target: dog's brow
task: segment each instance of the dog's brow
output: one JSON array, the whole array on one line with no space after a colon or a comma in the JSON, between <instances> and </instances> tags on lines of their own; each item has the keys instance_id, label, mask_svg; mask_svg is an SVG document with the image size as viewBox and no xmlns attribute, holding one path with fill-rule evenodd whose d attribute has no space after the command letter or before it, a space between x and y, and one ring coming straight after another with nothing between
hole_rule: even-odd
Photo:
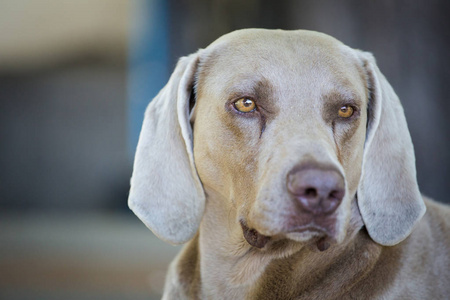
<instances>
[{"instance_id":1,"label":"dog's brow","mask_svg":"<svg viewBox=\"0 0 450 300\"><path fill-rule=\"evenodd\" d=\"M339 104L350 104L354 105L359 106L361 105L361 101L360 97L356 92L349 90L340 90L338 91L333 91L326 94L322 97L322 101L323 100L325 105L328 103L334 103L339 102Z\"/></svg>"},{"instance_id":2,"label":"dog's brow","mask_svg":"<svg viewBox=\"0 0 450 300\"><path fill-rule=\"evenodd\" d=\"M238 95L246 94L255 98L263 96L264 90L268 88L265 84L266 79L260 78L256 78L252 76L243 76L237 77L233 79L233 80L229 87L226 88L226 92L232 95Z\"/></svg>"}]
</instances>

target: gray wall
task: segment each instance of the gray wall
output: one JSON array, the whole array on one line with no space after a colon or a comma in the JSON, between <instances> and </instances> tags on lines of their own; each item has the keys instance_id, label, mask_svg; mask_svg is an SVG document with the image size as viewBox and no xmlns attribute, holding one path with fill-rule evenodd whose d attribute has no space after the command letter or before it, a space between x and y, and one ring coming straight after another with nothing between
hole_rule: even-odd
<instances>
[{"instance_id":1,"label":"gray wall","mask_svg":"<svg viewBox=\"0 0 450 300\"><path fill-rule=\"evenodd\" d=\"M27 210L34 209L54 210L67 209L99 209L125 207L128 187L129 167L126 149L126 130L125 73L123 69L104 66L87 66L79 65L75 67L18 76L4 76L0 78L0 208Z\"/></svg>"}]
</instances>

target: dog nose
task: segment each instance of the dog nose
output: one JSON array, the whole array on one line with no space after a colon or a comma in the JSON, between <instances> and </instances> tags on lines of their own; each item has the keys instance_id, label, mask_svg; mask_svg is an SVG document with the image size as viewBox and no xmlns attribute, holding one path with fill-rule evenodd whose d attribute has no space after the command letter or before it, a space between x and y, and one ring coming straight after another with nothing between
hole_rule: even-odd
<instances>
[{"instance_id":1,"label":"dog nose","mask_svg":"<svg viewBox=\"0 0 450 300\"><path fill-rule=\"evenodd\" d=\"M337 171L333 169L325 169L313 168L299 169L294 168L288 175L287 180L287 189L299 205L301 209L305 212L317 215L329 214L335 211L341 202L345 192L344 180L341 174Z\"/></svg>"}]
</instances>

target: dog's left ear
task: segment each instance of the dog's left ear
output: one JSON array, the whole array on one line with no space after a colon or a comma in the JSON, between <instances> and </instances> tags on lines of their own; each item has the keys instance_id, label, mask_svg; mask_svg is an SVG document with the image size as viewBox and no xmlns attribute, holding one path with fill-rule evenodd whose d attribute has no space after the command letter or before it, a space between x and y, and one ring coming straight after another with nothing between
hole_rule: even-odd
<instances>
[{"instance_id":1,"label":"dog's left ear","mask_svg":"<svg viewBox=\"0 0 450 300\"><path fill-rule=\"evenodd\" d=\"M200 54L196 53L180 59L168 83L152 101L147 108L137 147L131 181L131 187L128 202L129 206L145 225L153 231L159 238L172 244L181 244L191 239L197 231L204 211L205 197L202 185L196 171L193 155L192 129L189 123L189 102L195 79L195 75Z\"/></svg>"},{"instance_id":2,"label":"dog's left ear","mask_svg":"<svg viewBox=\"0 0 450 300\"><path fill-rule=\"evenodd\" d=\"M426 208L419 190L416 177L415 158L412 141L408 129L403 109L399 100L393 89L378 68L373 57L370 53L357 51L365 70L368 84L369 94L368 125L363 160L362 173L357 193L358 203L361 214L369 234L374 241L383 245L394 245L407 238L415 226L425 213Z\"/></svg>"}]
</instances>

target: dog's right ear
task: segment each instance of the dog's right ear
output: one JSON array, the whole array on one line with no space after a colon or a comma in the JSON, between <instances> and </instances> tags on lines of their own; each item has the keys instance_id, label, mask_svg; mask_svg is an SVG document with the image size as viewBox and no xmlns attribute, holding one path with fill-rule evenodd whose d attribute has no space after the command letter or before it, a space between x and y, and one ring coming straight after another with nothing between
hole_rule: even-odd
<instances>
[{"instance_id":1,"label":"dog's right ear","mask_svg":"<svg viewBox=\"0 0 450 300\"><path fill-rule=\"evenodd\" d=\"M196 53L187 57L181 58L167 84L152 101L146 110L135 157L128 204L131 209L152 232L163 240L173 244L180 244L188 241L196 234L204 211L205 199L203 188L196 171L193 155L192 132L189 122L189 102L195 79L195 75L200 55Z\"/></svg>"},{"instance_id":2,"label":"dog's right ear","mask_svg":"<svg viewBox=\"0 0 450 300\"><path fill-rule=\"evenodd\" d=\"M358 205L365 225L371 238L376 242L382 245L389 246L396 245L408 237L425 212L426 208L418 187L416 177L415 158L413 146L403 110L400 101L392 88L377 66L374 57L369 53L357 51L365 70L370 93L369 102L368 130L364 150L362 173L357 193L358 199Z\"/></svg>"}]
</instances>

